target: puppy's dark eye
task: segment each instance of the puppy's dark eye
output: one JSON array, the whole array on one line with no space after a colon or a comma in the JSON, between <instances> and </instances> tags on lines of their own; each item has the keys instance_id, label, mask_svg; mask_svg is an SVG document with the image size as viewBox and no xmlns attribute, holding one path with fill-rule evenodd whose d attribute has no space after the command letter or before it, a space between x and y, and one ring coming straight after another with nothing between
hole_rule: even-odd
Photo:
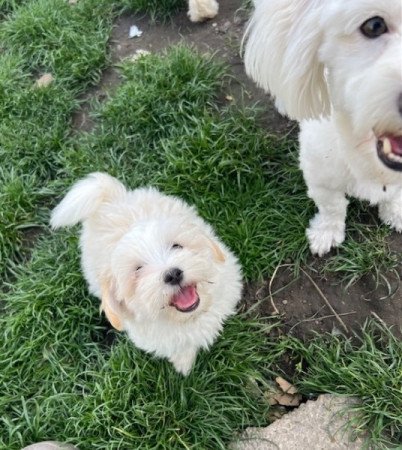
<instances>
[{"instance_id":1,"label":"puppy's dark eye","mask_svg":"<svg viewBox=\"0 0 402 450\"><path fill-rule=\"evenodd\" d=\"M143 266L137 266L136 268L136 272L142 269Z\"/></svg>"},{"instance_id":2,"label":"puppy's dark eye","mask_svg":"<svg viewBox=\"0 0 402 450\"><path fill-rule=\"evenodd\" d=\"M371 39L374 39L388 32L388 28L385 21L382 17L376 16L369 19L362 24L360 28L361 33L365 36Z\"/></svg>"},{"instance_id":3,"label":"puppy's dark eye","mask_svg":"<svg viewBox=\"0 0 402 450\"><path fill-rule=\"evenodd\" d=\"M179 243L174 243L171 248L174 249L181 249L183 248L182 245L178 244Z\"/></svg>"}]
</instances>

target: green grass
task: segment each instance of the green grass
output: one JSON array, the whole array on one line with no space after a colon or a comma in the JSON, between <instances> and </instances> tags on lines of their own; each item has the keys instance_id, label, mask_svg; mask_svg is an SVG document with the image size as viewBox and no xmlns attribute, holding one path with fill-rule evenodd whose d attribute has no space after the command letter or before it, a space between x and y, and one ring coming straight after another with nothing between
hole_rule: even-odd
<instances>
[{"instance_id":1,"label":"green grass","mask_svg":"<svg viewBox=\"0 0 402 450\"><path fill-rule=\"evenodd\" d=\"M126 9L135 13L144 13L148 14L152 21L159 20L164 20L171 19L174 13L187 7L187 0L122 0L121 3Z\"/></svg>"},{"instance_id":2,"label":"green grass","mask_svg":"<svg viewBox=\"0 0 402 450\"><path fill-rule=\"evenodd\" d=\"M272 326L244 316L231 319L211 352L200 355L193 373L185 380L176 374L167 362L156 360L134 348L126 338L111 331L99 312L98 300L88 295L79 264L77 231L49 233L46 226L50 210L76 180L94 170L108 171L132 187L152 185L195 204L203 217L213 225L221 237L240 257L247 280L270 276L279 264L291 260L297 268L309 257L304 230L314 212L297 165L296 141L269 133L259 125L259 110L222 105L227 80L225 68L214 59L184 47L121 64L122 83L109 100L94 107L95 130L82 134L72 131L71 118L88 86L98 82L101 71L108 63L107 44L113 17L123 5L164 18L177 7L185 7L185 2L124 2L81 0L74 6L62 0L0 1L2 51L0 55L0 204L0 272L2 283L0 330L0 449L12 450L42 439L68 440L81 448L224 449L236 431L250 425L266 424L267 407L261 394L278 358L286 348L308 363L307 372L298 376L308 384L316 382L315 391L333 391L341 383L344 367L354 375L355 385L349 379L341 393L368 399L360 425L369 424L377 441L384 430L395 440L400 434L394 412L397 402L393 381L401 378L392 360L401 361L401 346L393 341L380 351L372 346L378 332L368 328L358 349L340 338L324 347L318 339L308 347L297 341L273 340L268 333ZM371 211L356 201L349 217L346 243L328 259L325 268L354 281L367 272L379 275L399 263L385 243L390 231L371 216ZM34 86L36 78L47 71L56 78L50 86L39 89ZM29 243L31 224L47 232ZM379 372L392 388L388 399L384 385L373 381ZM320 367L326 367L333 377L324 382ZM340 373L330 369L334 357ZM360 348L370 347L368 356Z\"/></svg>"},{"instance_id":3,"label":"green grass","mask_svg":"<svg viewBox=\"0 0 402 450\"><path fill-rule=\"evenodd\" d=\"M318 336L307 344L295 339L287 339L283 348L294 353L296 360L300 360L299 368L305 366L306 370L301 370L294 376L304 394L330 393L357 397L360 401L352 408L358 414L352 425L356 432L367 432L376 448L384 448L389 444L392 449L394 444L402 441L402 341L381 324L372 321L367 323L363 329L361 336L355 338L358 342L353 342L343 337L329 336Z\"/></svg>"},{"instance_id":4,"label":"green grass","mask_svg":"<svg viewBox=\"0 0 402 450\"><path fill-rule=\"evenodd\" d=\"M2 51L0 55L0 157L4 174L0 179L0 194L5 200L5 207L2 213L0 274L11 266L22 250L23 234L22 229L32 222L43 224L44 216L38 214L36 193L42 190L57 174L57 155L63 151L71 131L70 126L72 112L78 108L78 99L88 86L99 80L100 71L107 63L106 43L111 30L111 25L114 14L110 1L83 0L73 6L62 0L35 0L37 1L7 3L14 10L0 25L0 37L2 44ZM55 77L50 86L39 88L35 87L35 80L46 71ZM15 183L28 183L26 192L15 195L9 185L11 181L3 176L9 172Z\"/></svg>"},{"instance_id":5,"label":"green grass","mask_svg":"<svg viewBox=\"0 0 402 450\"><path fill-rule=\"evenodd\" d=\"M16 11L8 20L3 22L0 27L0 40L7 43L8 48L18 49L22 55L27 68L33 73L51 72L56 79L73 86L79 83L81 91L88 84L99 80L100 71L106 63L106 44L110 33L111 21L113 14L112 3L106 0L101 1L87 0L80 1L75 5L69 5L67 1L61 0L36 0L27 3Z\"/></svg>"},{"instance_id":6,"label":"green grass","mask_svg":"<svg viewBox=\"0 0 402 450\"><path fill-rule=\"evenodd\" d=\"M26 2L30 0L0 0L0 19L10 13L19 6Z\"/></svg>"},{"instance_id":7,"label":"green grass","mask_svg":"<svg viewBox=\"0 0 402 450\"><path fill-rule=\"evenodd\" d=\"M40 193L37 187L37 181L34 176L25 174L21 175L12 170L10 172L0 169L0 202L1 206L0 213L0 275L3 280L10 267L10 262L14 262L21 259L22 254L24 251L24 231L37 225L35 222L37 218L37 204L40 197Z\"/></svg>"},{"instance_id":8,"label":"green grass","mask_svg":"<svg viewBox=\"0 0 402 450\"><path fill-rule=\"evenodd\" d=\"M349 219L348 228L348 238L335 255L324 263L324 271L339 274L337 275L350 285L357 281L365 274L369 274L373 276L377 285L384 281L390 273L395 271L401 262L401 256L397 253L390 250L388 240L390 231L388 227L379 223L378 219L374 218L371 223L363 223L359 222L359 218L355 216L353 219Z\"/></svg>"}]
</instances>

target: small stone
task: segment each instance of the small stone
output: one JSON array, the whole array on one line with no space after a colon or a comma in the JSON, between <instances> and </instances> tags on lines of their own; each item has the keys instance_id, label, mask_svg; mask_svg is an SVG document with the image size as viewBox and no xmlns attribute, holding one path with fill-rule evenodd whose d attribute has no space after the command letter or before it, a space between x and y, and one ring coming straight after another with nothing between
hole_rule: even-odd
<instances>
[{"instance_id":1,"label":"small stone","mask_svg":"<svg viewBox=\"0 0 402 450\"><path fill-rule=\"evenodd\" d=\"M231 22L229 21L227 21L221 26L219 31L223 33L227 33L230 27L231 27Z\"/></svg>"},{"instance_id":2,"label":"small stone","mask_svg":"<svg viewBox=\"0 0 402 450\"><path fill-rule=\"evenodd\" d=\"M275 380L276 382L284 393L293 395L298 393L297 388L282 377L276 377Z\"/></svg>"},{"instance_id":3,"label":"small stone","mask_svg":"<svg viewBox=\"0 0 402 450\"><path fill-rule=\"evenodd\" d=\"M43 442L32 444L28 446L23 448L22 450L78 450L78 448L70 444L54 441L43 441Z\"/></svg>"},{"instance_id":4,"label":"small stone","mask_svg":"<svg viewBox=\"0 0 402 450\"><path fill-rule=\"evenodd\" d=\"M281 302L285 305L289 304L288 303L288 302L286 299Z\"/></svg>"},{"instance_id":5,"label":"small stone","mask_svg":"<svg viewBox=\"0 0 402 450\"><path fill-rule=\"evenodd\" d=\"M53 82L54 78L51 73L46 73L41 76L41 77L37 79L34 86L40 88L49 86L52 82Z\"/></svg>"}]
</instances>

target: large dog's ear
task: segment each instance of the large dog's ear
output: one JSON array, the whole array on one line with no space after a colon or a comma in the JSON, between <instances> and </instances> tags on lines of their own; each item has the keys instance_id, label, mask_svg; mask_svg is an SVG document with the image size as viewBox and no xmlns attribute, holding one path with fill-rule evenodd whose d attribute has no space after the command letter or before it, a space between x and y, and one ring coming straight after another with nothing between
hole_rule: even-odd
<instances>
[{"instance_id":1,"label":"large dog's ear","mask_svg":"<svg viewBox=\"0 0 402 450\"><path fill-rule=\"evenodd\" d=\"M118 304L120 303L117 298L117 292L115 283L112 279L109 278L102 280L101 285L101 310L104 311L107 318L113 327L119 331L123 331L122 314L122 305Z\"/></svg>"},{"instance_id":2,"label":"large dog's ear","mask_svg":"<svg viewBox=\"0 0 402 450\"><path fill-rule=\"evenodd\" d=\"M319 59L319 50L321 42L320 12L325 5L324 0L255 0L255 9L245 35L245 66L247 74L261 87L275 97L278 110L291 118L299 120L317 118L330 112L330 103L325 74L325 68Z\"/></svg>"}]
</instances>

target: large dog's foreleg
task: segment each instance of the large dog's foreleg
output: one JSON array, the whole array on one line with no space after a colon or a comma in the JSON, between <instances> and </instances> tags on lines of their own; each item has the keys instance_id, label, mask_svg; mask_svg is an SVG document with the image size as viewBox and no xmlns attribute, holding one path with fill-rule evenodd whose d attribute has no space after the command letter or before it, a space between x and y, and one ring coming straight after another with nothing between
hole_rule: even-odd
<instances>
[{"instance_id":1,"label":"large dog's foreleg","mask_svg":"<svg viewBox=\"0 0 402 450\"><path fill-rule=\"evenodd\" d=\"M318 207L318 211L311 221L307 230L307 235L312 253L321 256L328 252L331 248L339 245L345 240L345 222L348 202L343 192L331 190L320 187L309 187L308 193Z\"/></svg>"}]
</instances>

